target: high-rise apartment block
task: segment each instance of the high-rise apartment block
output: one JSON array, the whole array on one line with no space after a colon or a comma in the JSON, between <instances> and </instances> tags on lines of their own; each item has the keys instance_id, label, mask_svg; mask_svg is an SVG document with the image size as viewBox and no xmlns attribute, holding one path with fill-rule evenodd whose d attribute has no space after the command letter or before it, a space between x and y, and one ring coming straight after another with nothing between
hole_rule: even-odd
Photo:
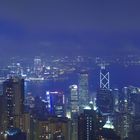
<instances>
[{"instance_id":1,"label":"high-rise apartment block","mask_svg":"<svg viewBox=\"0 0 140 140\"><path fill-rule=\"evenodd\" d=\"M3 110L4 112L2 114L2 125L4 130L5 130L12 127L18 127L20 126L21 118L21 117L24 112L24 103L23 105L24 99L24 80L16 77L8 79L3 83Z\"/></svg>"}]
</instances>

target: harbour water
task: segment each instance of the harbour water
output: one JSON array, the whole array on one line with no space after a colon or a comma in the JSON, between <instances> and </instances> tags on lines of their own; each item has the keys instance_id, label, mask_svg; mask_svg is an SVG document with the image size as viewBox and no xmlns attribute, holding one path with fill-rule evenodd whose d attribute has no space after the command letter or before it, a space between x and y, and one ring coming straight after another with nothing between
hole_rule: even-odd
<instances>
[{"instance_id":1,"label":"harbour water","mask_svg":"<svg viewBox=\"0 0 140 140\"><path fill-rule=\"evenodd\" d=\"M45 95L46 91L54 91L59 90L57 91L62 91L66 94L70 93L69 92L69 86L72 84L78 84L78 77L76 73L72 73L68 78L59 80L46 80L38 82L36 81L26 81L25 86L25 93L31 92L33 96L41 96ZM140 87L140 66L128 66L128 67L117 65L113 65L107 68L110 73L110 82L111 88L117 88L121 89L122 87L131 85L133 86ZM97 91L95 90L99 88L99 73L100 69L97 67L89 72L89 90L92 92Z\"/></svg>"}]
</instances>

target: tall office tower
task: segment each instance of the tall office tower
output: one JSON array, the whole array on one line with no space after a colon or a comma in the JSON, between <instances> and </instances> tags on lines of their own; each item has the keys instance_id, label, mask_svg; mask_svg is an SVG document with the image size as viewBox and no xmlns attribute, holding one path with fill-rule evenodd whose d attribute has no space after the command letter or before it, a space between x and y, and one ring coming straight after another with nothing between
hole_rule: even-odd
<instances>
[{"instance_id":1,"label":"tall office tower","mask_svg":"<svg viewBox=\"0 0 140 140\"><path fill-rule=\"evenodd\" d=\"M34 71L37 76L39 75L42 69L42 62L40 57L35 57L34 60Z\"/></svg>"},{"instance_id":2,"label":"tall office tower","mask_svg":"<svg viewBox=\"0 0 140 140\"><path fill-rule=\"evenodd\" d=\"M84 109L83 108L87 105L88 105L89 101L89 95L88 90L89 92L88 81L88 73L84 71L85 72L81 72L79 75L79 83L78 87L79 95L79 103L80 111Z\"/></svg>"},{"instance_id":3,"label":"tall office tower","mask_svg":"<svg viewBox=\"0 0 140 140\"><path fill-rule=\"evenodd\" d=\"M34 120L34 136L33 140L73 140L70 137L70 131L71 125L70 120L69 120L66 118L50 117L47 118Z\"/></svg>"},{"instance_id":4,"label":"tall office tower","mask_svg":"<svg viewBox=\"0 0 140 140\"><path fill-rule=\"evenodd\" d=\"M3 95L3 81L0 81L0 96Z\"/></svg>"},{"instance_id":5,"label":"tall office tower","mask_svg":"<svg viewBox=\"0 0 140 140\"><path fill-rule=\"evenodd\" d=\"M4 114L3 116L4 112L4 102L3 98L4 100L3 95L0 95L0 133L2 132L4 128L3 127L3 122ZM1 138L2 140L1 136L0 134L0 140Z\"/></svg>"},{"instance_id":6,"label":"tall office tower","mask_svg":"<svg viewBox=\"0 0 140 140\"><path fill-rule=\"evenodd\" d=\"M103 64L101 65L100 74L100 89L110 89L110 76L109 72L105 69L105 65Z\"/></svg>"},{"instance_id":7,"label":"tall office tower","mask_svg":"<svg viewBox=\"0 0 140 140\"><path fill-rule=\"evenodd\" d=\"M71 112L70 110L71 114L71 121L72 119L71 132L72 132L71 135L72 133L71 138L73 140L77 140L77 132L78 134L77 130L78 132L77 127L77 121L79 109L79 103L78 98L79 100L78 93L78 86L76 85L71 85L70 88L70 108Z\"/></svg>"},{"instance_id":8,"label":"tall office tower","mask_svg":"<svg viewBox=\"0 0 140 140\"><path fill-rule=\"evenodd\" d=\"M129 134L129 139L132 140L139 140L140 136L140 117L139 116L137 117L133 117L133 121L131 131Z\"/></svg>"},{"instance_id":9,"label":"tall office tower","mask_svg":"<svg viewBox=\"0 0 140 140\"><path fill-rule=\"evenodd\" d=\"M91 109L86 107L86 110L84 110L84 113L80 115L79 114L78 121L78 140L94 140L94 139L96 140L101 138L100 133L103 126L104 125L101 114L100 113L95 111Z\"/></svg>"},{"instance_id":10,"label":"tall office tower","mask_svg":"<svg viewBox=\"0 0 140 140\"><path fill-rule=\"evenodd\" d=\"M116 88L117 89L113 89L112 93L114 97L114 112L119 112L119 94L120 94L118 89Z\"/></svg>"},{"instance_id":11,"label":"tall office tower","mask_svg":"<svg viewBox=\"0 0 140 140\"><path fill-rule=\"evenodd\" d=\"M23 106L24 98L24 80L16 77L8 79L3 83L3 92L4 108L3 106L4 110L4 113L2 114L3 118L2 126L4 127L4 131L9 128L13 127L17 127L20 128L20 119L24 111L24 104Z\"/></svg>"},{"instance_id":12,"label":"tall office tower","mask_svg":"<svg viewBox=\"0 0 140 140\"><path fill-rule=\"evenodd\" d=\"M78 96L78 86L76 85L71 85L70 88L70 94L71 92L70 99L70 104L71 112L72 118L74 115L78 115L79 109Z\"/></svg>"},{"instance_id":13,"label":"tall office tower","mask_svg":"<svg viewBox=\"0 0 140 140\"><path fill-rule=\"evenodd\" d=\"M129 94L128 98L129 96L128 101L129 101L128 104L128 109L131 114L132 115L138 117L140 117L140 88L131 86L129 86L128 89L128 96Z\"/></svg>"},{"instance_id":14,"label":"tall office tower","mask_svg":"<svg viewBox=\"0 0 140 140\"><path fill-rule=\"evenodd\" d=\"M114 105L114 101L113 97L112 90L106 89L99 89L97 92L96 98L97 98L96 102L98 110L102 112L104 114L109 114L113 113Z\"/></svg>"},{"instance_id":15,"label":"tall office tower","mask_svg":"<svg viewBox=\"0 0 140 140\"><path fill-rule=\"evenodd\" d=\"M140 118L139 120L140 115L139 110L140 112L140 92L139 88L131 86L127 87L125 87L122 89L122 93L120 95L119 113L119 115L117 115L117 120L118 122L116 126L118 133L121 137L122 139L127 138L131 139L135 139L137 140L139 136L140 128Z\"/></svg>"},{"instance_id":16,"label":"tall office tower","mask_svg":"<svg viewBox=\"0 0 140 140\"><path fill-rule=\"evenodd\" d=\"M120 93L119 113L120 114L116 115L116 130L121 137L121 139L124 139L129 137L129 133L131 129L132 116L131 112L132 114L132 106L129 104L131 104L130 95L129 89L128 87L124 87L122 90L121 95Z\"/></svg>"},{"instance_id":17,"label":"tall office tower","mask_svg":"<svg viewBox=\"0 0 140 140\"><path fill-rule=\"evenodd\" d=\"M51 92L47 91L46 94L47 99L46 100L45 102L47 102L47 107L49 111L52 115L56 115L58 117L65 117L66 112L65 103L65 97L63 93L64 92L57 92L59 91Z\"/></svg>"},{"instance_id":18,"label":"tall office tower","mask_svg":"<svg viewBox=\"0 0 140 140\"><path fill-rule=\"evenodd\" d=\"M100 76L100 88L97 92L96 99L97 97L96 104L97 102L97 106L99 110L100 111L104 114L109 113L109 114L114 112L113 111L114 107L113 109L114 101L112 91L110 88L110 77L109 72L105 69L105 65L103 64L101 65Z\"/></svg>"}]
</instances>

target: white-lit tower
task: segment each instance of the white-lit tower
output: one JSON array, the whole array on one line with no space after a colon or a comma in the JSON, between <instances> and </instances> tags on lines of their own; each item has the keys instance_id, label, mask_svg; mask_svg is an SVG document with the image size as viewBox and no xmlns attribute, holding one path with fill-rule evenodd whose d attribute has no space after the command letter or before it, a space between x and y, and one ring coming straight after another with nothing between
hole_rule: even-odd
<instances>
[{"instance_id":1,"label":"white-lit tower","mask_svg":"<svg viewBox=\"0 0 140 140\"><path fill-rule=\"evenodd\" d=\"M78 98L79 100L78 93L78 86L76 85L71 85L70 88L70 94L71 92L70 98L70 102L71 114L72 116L77 114L79 111L79 107Z\"/></svg>"},{"instance_id":2,"label":"white-lit tower","mask_svg":"<svg viewBox=\"0 0 140 140\"><path fill-rule=\"evenodd\" d=\"M79 83L78 87L79 95L79 105L80 109L82 109L86 106L88 105L89 101L89 94L88 79L88 73L86 72L81 72L79 75Z\"/></svg>"},{"instance_id":3,"label":"white-lit tower","mask_svg":"<svg viewBox=\"0 0 140 140\"><path fill-rule=\"evenodd\" d=\"M42 62L40 57L35 57L34 60L34 71L36 75L39 75L42 69Z\"/></svg>"},{"instance_id":4,"label":"white-lit tower","mask_svg":"<svg viewBox=\"0 0 140 140\"><path fill-rule=\"evenodd\" d=\"M77 125L77 121L79 109L79 105L78 98L79 100L78 93L78 86L76 85L72 85L68 88L70 88L70 111L72 123L71 132L71 139L73 140L77 140L77 136L78 132L77 127L78 129Z\"/></svg>"},{"instance_id":5,"label":"white-lit tower","mask_svg":"<svg viewBox=\"0 0 140 140\"><path fill-rule=\"evenodd\" d=\"M106 64L101 64L100 75L100 89L110 89L110 74L107 70L106 72L105 65Z\"/></svg>"},{"instance_id":6,"label":"white-lit tower","mask_svg":"<svg viewBox=\"0 0 140 140\"><path fill-rule=\"evenodd\" d=\"M110 73L106 70L105 65L106 64L101 64L100 75L100 86L98 91L97 92L96 96L97 100L96 99L97 106L100 112L101 110L102 114L111 114L113 113L114 101L112 91L110 88Z\"/></svg>"}]
</instances>

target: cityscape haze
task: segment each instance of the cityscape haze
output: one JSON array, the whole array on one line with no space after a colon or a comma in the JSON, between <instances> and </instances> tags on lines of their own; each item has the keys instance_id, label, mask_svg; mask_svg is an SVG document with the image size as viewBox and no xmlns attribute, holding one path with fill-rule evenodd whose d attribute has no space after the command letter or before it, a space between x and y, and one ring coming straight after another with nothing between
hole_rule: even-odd
<instances>
[{"instance_id":1,"label":"cityscape haze","mask_svg":"<svg viewBox=\"0 0 140 140\"><path fill-rule=\"evenodd\" d=\"M80 0L75 1L53 0L26 0L22 1L16 0L12 1L11 0L0 1L0 95L0 140L139 140L140 138L140 44L140 7L139 9L140 2L136 0L119 0L115 1L109 0Z\"/></svg>"}]
</instances>

